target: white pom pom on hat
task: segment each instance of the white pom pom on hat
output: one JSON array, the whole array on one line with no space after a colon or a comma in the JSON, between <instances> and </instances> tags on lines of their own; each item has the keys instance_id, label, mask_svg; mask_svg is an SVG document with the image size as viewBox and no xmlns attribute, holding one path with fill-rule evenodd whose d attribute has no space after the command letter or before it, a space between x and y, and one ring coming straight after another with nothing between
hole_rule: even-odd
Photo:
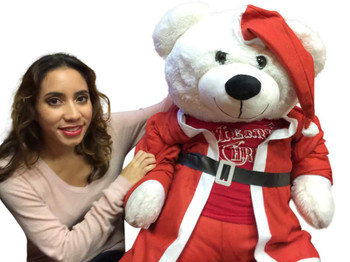
<instances>
[{"instance_id":1,"label":"white pom pom on hat","mask_svg":"<svg viewBox=\"0 0 350 262\"><path fill-rule=\"evenodd\" d=\"M252 5L248 5L241 18L241 32L244 40L249 41L255 38L259 38L271 52L275 55L286 70L292 82L300 104L304 114L303 127L303 136L312 137L318 134L319 130L317 126L313 121L315 115L314 108L314 66L313 59L309 52L305 49L301 42L279 13L259 8Z\"/></svg>"}]
</instances>

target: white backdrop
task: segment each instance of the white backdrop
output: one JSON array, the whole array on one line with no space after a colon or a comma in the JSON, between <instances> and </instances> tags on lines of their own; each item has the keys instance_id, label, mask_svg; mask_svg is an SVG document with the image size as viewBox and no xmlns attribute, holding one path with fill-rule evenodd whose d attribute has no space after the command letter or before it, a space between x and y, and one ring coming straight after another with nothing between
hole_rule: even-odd
<instances>
[{"instance_id":1,"label":"white backdrop","mask_svg":"<svg viewBox=\"0 0 350 262\"><path fill-rule=\"evenodd\" d=\"M10 125L9 113L13 94L24 72L33 61L44 54L56 52L67 52L75 55L95 70L99 89L110 97L113 111L120 111L144 107L160 101L167 93L163 72L163 63L154 50L151 36L154 26L167 9L186 1L182 0L136 0L132 1L52 0L0 0L0 142L4 137ZM349 44L348 25L348 11L341 0L328 1L304 0L285 1L271 0L260 1L228 0L206 0L214 9L235 8L251 3L267 9L277 10L285 17L303 21L321 34L328 49L328 58L325 69L317 78L315 96L316 112L320 119L324 129L334 174L334 193L336 204L336 213L332 225L326 230L315 230L302 222L303 227L313 235L313 242L319 251L324 262L349 261L347 254L350 231L346 223L350 220L347 190L350 180L347 168L349 141L346 137L348 124L342 119L347 119L349 90L349 85L345 77L348 73L350 58L348 48ZM9 212L0 201L0 261L26 261L26 241L23 233ZM138 230L126 228L127 249L131 246Z\"/></svg>"}]
</instances>

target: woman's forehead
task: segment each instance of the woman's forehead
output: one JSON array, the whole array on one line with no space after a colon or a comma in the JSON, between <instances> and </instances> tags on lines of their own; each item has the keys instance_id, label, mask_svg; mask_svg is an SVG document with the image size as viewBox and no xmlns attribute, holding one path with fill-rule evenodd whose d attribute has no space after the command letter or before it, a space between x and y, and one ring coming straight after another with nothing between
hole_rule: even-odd
<instances>
[{"instance_id":1,"label":"woman's forehead","mask_svg":"<svg viewBox=\"0 0 350 262\"><path fill-rule=\"evenodd\" d=\"M70 68L59 68L51 71L46 75L42 81L41 86L41 94L51 92L55 92L68 93L75 92L83 90L88 90L88 86L85 80L82 76L77 70Z\"/></svg>"}]
</instances>

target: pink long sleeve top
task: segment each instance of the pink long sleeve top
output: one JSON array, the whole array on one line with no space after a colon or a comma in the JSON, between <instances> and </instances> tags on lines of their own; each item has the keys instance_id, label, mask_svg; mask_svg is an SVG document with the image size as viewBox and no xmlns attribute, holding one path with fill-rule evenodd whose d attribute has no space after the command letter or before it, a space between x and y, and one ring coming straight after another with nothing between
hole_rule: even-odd
<instances>
[{"instance_id":1,"label":"pink long sleeve top","mask_svg":"<svg viewBox=\"0 0 350 262\"><path fill-rule=\"evenodd\" d=\"M125 156L135 145L144 133L144 125L149 116L163 109L162 103L146 109L112 114L108 131L112 138L112 153L109 170L102 178L83 187L77 187L69 185L59 178L47 164L41 159L30 169L24 168L15 172L11 177L0 184L0 198L23 229L27 239L27 261L64 261L69 262L88 261L103 251L112 250L124 250L123 199L131 186L127 180L120 176Z\"/></svg>"}]
</instances>

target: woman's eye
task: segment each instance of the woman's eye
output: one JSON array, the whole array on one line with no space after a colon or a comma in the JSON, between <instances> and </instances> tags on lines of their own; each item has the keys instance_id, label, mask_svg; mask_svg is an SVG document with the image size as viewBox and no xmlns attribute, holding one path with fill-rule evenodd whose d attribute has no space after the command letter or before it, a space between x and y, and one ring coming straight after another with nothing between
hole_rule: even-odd
<instances>
[{"instance_id":1,"label":"woman's eye","mask_svg":"<svg viewBox=\"0 0 350 262\"><path fill-rule=\"evenodd\" d=\"M261 56L261 55L256 57L259 69L263 69L266 65L267 64L267 60L265 56Z\"/></svg>"},{"instance_id":2,"label":"woman's eye","mask_svg":"<svg viewBox=\"0 0 350 262\"><path fill-rule=\"evenodd\" d=\"M216 52L215 59L218 63L222 65L225 64L226 60L227 53L221 51L217 51L219 52Z\"/></svg>"},{"instance_id":3,"label":"woman's eye","mask_svg":"<svg viewBox=\"0 0 350 262\"><path fill-rule=\"evenodd\" d=\"M76 101L79 103L86 103L88 101L89 97L84 95L85 96L81 96L77 97Z\"/></svg>"},{"instance_id":4,"label":"woman's eye","mask_svg":"<svg viewBox=\"0 0 350 262\"><path fill-rule=\"evenodd\" d=\"M61 104L61 100L59 98L51 97L53 98L49 98L47 101L48 104L54 106L60 105Z\"/></svg>"}]
</instances>

